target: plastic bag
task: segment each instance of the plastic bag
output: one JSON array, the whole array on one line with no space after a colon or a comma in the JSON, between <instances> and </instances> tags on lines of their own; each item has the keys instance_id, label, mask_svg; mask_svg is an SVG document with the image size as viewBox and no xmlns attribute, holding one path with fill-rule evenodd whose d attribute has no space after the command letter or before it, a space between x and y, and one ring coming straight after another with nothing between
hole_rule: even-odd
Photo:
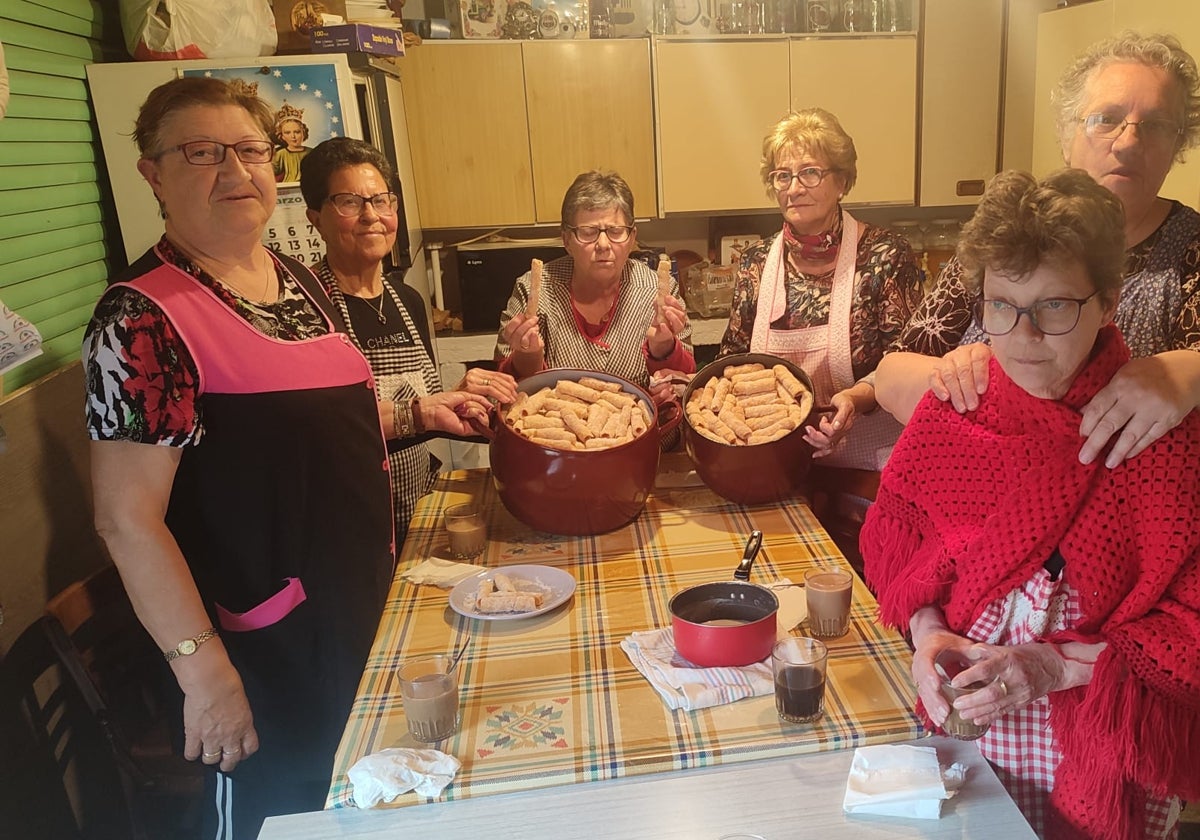
<instances>
[{"instance_id":1,"label":"plastic bag","mask_svg":"<svg viewBox=\"0 0 1200 840\"><path fill-rule=\"evenodd\" d=\"M158 60L245 57L275 54L278 39L273 11L268 0L121 0L120 7L123 32L130 55L139 60Z\"/></svg>"}]
</instances>

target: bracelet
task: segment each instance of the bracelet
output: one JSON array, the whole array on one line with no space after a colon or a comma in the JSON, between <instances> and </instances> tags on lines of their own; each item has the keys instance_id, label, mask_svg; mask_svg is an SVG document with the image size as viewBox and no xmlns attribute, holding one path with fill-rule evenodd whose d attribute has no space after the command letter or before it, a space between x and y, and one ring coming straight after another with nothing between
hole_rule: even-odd
<instances>
[{"instance_id":1,"label":"bracelet","mask_svg":"<svg viewBox=\"0 0 1200 840\"><path fill-rule=\"evenodd\" d=\"M412 403L405 401L392 401L392 407L394 436L398 438L413 437L416 433L412 407Z\"/></svg>"},{"instance_id":2,"label":"bracelet","mask_svg":"<svg viewBox=\"0 0 1200 840\"><path fill-rule=\"evenodd\" d=\"M414 434L420 434L425 431L424 427L423 418L420 407L420 397L414 397L411 402L409 409L412 420L412 425L414 430Z\"/></svg>"}]
</instances>

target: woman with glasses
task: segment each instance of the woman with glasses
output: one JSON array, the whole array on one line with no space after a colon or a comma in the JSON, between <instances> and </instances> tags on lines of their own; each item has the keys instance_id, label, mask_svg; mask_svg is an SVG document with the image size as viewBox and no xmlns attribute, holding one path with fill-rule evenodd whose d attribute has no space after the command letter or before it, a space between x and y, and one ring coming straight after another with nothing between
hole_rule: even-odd
<instances>
[{"instance_id":1,"label":"woman with glasses","mask_svg":"<svg viewBox=\"0 0 1200 840\"><path fill-rule=\"evenodd\" d=\"M345 323L349 336L366 357L374 375L381 422L387 434L397 547L403 542L417 500L429 490L438 465L424 442L434 434L473 435L472 419L486 426L492 400L507 403L516 399L515 381L508 374L471 370L453 392L444 392L433 357L424 301L416 290L404 284L402 272L384 273L383 262L392 252L399 223L398 180L390 163L379 149L350 137L326 140L309 152L301 165L300 185L307 207L307 217L327 244L325 258L313 268Z\"/></svg>"},{"instance_id":2,"label":"woman with glasses","mask_svg":"<svg viewBox=\"0 0 1200 840\"><path fill-rule=\"evenodd\" d=\"M957 651L972 665L951 679L955 687L984 686L953 701L961 718L989 727L977 743L1039 836L1053 838L1163 838L1173 836L1180 802L1200 795L1200 765L1193 751L1200 738L1200 557L1200 413L1193 413L1134 458L1110 467L1078 460L1078 412L1127 366L1131 353L1113 321L1124 279L1122 202L1080 170L1063 169L1038 182L1025 173L1006 172L994 177L957 246L963 281L978 300L978 321L992 339L987 381L975 410L963 414L931 394L922 398L896 447L860 536L867 581L878 594L881 621L911 633L914 678L924 712L939 727L950 712L934 662L941 651Z\"/></svg>"},{"instance_id":3,"label":"woman with glasses","mask_svg":"<svg viewBox=\"0 0 1200 840\"><path fill-rule=\"evenodd\" d=\"M885 229L860 223L839 204L857 181L857 158L853 142L833 114L815 107L787 115L764 138L761 168L764 184L783 212L783 227L777 235L745 250L734 286L729 324L721 343L720 355L760 351L793 360L813 378L817 403L832 403L837 413L807 428L806 438L827 466L880 470L901 427L884 412L876 412L872 388L856 382L871 373L916 306L921 294L918 270L906 239ZM846 437L855 424L859 430Z\"/></svg>"},{"instance_id":4,"label":"woman with glasses","mask_svg":"<svg viewBox=\"0 0 1200 840\"><path fill-rule=\"evenodd\" d=\"M340 319L317 279L299 263L278 257L261 242L276 201L270 109L242 86L210 78L180 78L154 88L140 110L133 135L141 154L137 167L162 207L164 236L103 294L87 329L83 348L96 526L124 582L139 618L161 649L180 689L183 755L209 766L203 837L254 838L265 816L322 808L337 746L382 610L392 570L392 523L386 455L370 368L360 352L336 330Z\"/></svg>"},{"instance_id":5,"label":"woman with glasses","mask_svg":"<svg viewBox=\"0 0 1200 840\"><path fill-rule=\"evenodd\" d=\"M1053 93L1064 162L1086 172L1120 199L1125 215L1123 238L1126 251L1123 294L1115 317L1134 358L1082 411L1080 459L1086 464L1101 456L1109 468L1139 453L1200 403L1200 213L1157 194L1173 164L1200 141L1200 76L1195 62L1174 37L1128 32L1091 46L1068 67ZM987 383L988 338L971 319L972 304L959 263L952 259L893 349L881 364L876 381L880 403L903 422L927 388L962 411L974 410Z\"/></svg>"},{"instance_id":6,"label":"woman with glasses","mask_svg":"<svg viewBox=\"0 0 1200 840\"><path fill-rule=\"evenodd\" d=\"M690 341L691 330L675 279L671 280L669 294L660 296L656 271L639 260L628 259L636 243L632 191L619 174L590 171L578 175L564 196L561 213L561 235L568 255L545 264L536 313L528 312L531 290L531 272L519 277L501 318L495 356L500 368L521 379L546 368L567 367L609 372L646 388L653 372L669 369L693 374L696 365Z\"/></svg>"}]
</instances>

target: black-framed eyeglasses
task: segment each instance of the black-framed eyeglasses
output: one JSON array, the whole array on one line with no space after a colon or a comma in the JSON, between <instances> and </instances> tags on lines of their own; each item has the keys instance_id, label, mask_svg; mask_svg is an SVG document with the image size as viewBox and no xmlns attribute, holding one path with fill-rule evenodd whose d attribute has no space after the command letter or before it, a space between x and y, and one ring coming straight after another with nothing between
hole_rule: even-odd
<instances>
[{"instance_id":1,"label":"black-framed eyeglasses","mask_svg":"<svg viewBox=\"0 0 1200 840\"><path fill-rule=\"evenodd\" d=\"M573 226L567 225L566 228L580 244L589 244L597 242L601 233L605 234L610 242L614 244L621 244L628 240L634 230L634 226L625 225L607 226L602 227L591 225Z\"/></svg>"},{"instance_id":2,"label":"black-framed eyeglasses","mask_svg":"<svg viewBox=\"0 0 1200 840\"><path fill-rule=\"evenodd\" d=\"M185 161L191 165L204 166L220 165L225 160L228 149L233 149L236 156L244 164L263 164L272 162L274 147L271 142L263 140L247 140L232 144L226 144L213 141L201 140L187 142L164 150L155 155L155 159L172 152L178 151L182 153Z\"/></svg>"},{"instance_id":3,"label":"black-framed eyeglasses","mask_svg":"<svg viewBox=\"0 0 1200 840\"><path fill-rule=\"evenodd\" d=\"M768 174L768 181L776 191L783 192L789 189L793 180L798 180L802 186L809 189L817 187L828 175L840 171L832 168L824 169L813 167L808 167L796 172L784 169L771 170Z\"/></svg>"},{"instance_id":4,"label":"black-framed eyeglasses","mask_svg":"<svg viewBox=\"0 0 1200 840\"><path fill-rule=\"evenodd\" d=\"M1029 307L1018 307L1003 300L982 298L976 298L974 305L976 319L983 331L989 335L996 336L1009 334L1017 325L1022 314L1027 315L1033 327L1043 334L1053 336L1064 335L1074 330L1078 323L1083 306L1098 295L1098 290L1087 297L1078 299L1065 297L1048 298L1036 301Z\"/></svg>"},{"instance_id":5,"label":"black-framed eyeglasses","mask_svg":"<svg viewBox=\"0 0 1200 840\"><path fill-rule=\"evenodd\" d=\"M398 196L394 193L389 191L365 197L352 193L339 193L330 195L327 200L331 203L338 214L344 217L355 217L361 215L366 204L370 204L377 215L384 216L390 216L395 215L399 202Z\"/></svg>"},{"instance_id":6,"label":"black-framed eyeglasses","mask_svg":"<svg viewBox=\"0 0 1200 840\"><path fill-rule=\"evenodd\" d=\"M1164 145L1175 142L1183 133L1183 129L1177 122L1167 119L1149 119L1138 121L1126 120L1124 116L1110 113L1091 113L1080 119L1084 126L1084 132L1088 137L1096 139L1115 140L1130 126L1137 126L1139 137L1145 142Z\"/></svg>"}]
</instances>

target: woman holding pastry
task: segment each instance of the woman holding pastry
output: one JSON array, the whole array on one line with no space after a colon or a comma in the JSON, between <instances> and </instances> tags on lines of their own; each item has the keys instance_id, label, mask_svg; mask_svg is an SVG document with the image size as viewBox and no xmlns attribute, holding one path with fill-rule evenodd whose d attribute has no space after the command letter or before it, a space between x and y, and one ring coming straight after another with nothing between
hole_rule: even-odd
<instances>
[{"instance_id":1,"label":"woman holding pastry","mask_svg":"<svg viewBox=\"0 0 1200 840\"><path fill-rule=\"evenodd\" d=\"M435 434L462 436L475 434L471 420L486 424L492 401L510 404L516 397L515 382L509 374L472 370L453 391L443 392L432 354L424 301L416 290L404 284L402 272L385 273L382 262L392 251L398 226L398 181L388 159L374 147L353 138L335 138L322 142L306 156L301 166L300 185L307 207L307 216L326 243L326 257L313 268L345 322L349 336L371 364L382 425L387 434L397 546L404 538L417 500L427 492L439 466L424 443Z\"/></svg>"},{"instance_id":2,"label":"woman holding pastry","mask_svg":"<svg viewBox=\"0 0 1200 840\"><path fill-rule=\"evenodd\" d=\"M636 241L632 193L627 183L618 174L589 171L577 176L564 197L561 215L561 235L568 255L533 269L518 279L501 319L495 355L500 368L520 379L547 368L567 367L608 372L647 388L651 373L665 368L693 374L696 366L690 340L692 330L675 281L628 257Z\"/></svg>"},{"instance_id":3,"label":"woman holding pastry","mask_svg":"<svg viewBox=\"0 0 1200 840\"><path fill-rule=\"evenodd\" d=\"M729 324L721 343L719 356L749 352L769 353L795 362L813 378L818 404L832 403L837 413L808 428L805 437L828 466L881 469L901 427L885 413L876 413L872 387L856 382L871 373L921 298L919 272L906 239L885 229L860 223L839 205L857 181L857 159L853 141L832 114L816 107L787 115L765 136L760 170L769 195L777 200L784 220L780 233L745 250L734 286Z\"/></svg>"},{"instance_id":4,"label":"woman holding pastry","mask_svg":"<svg viewBox=\"0 0 1200 840\"><path fill-rule=\"evenodd\" d=\"M911 632L914 680L926 714L939 726L956 727L958 718L988 728L976 742L1034 829L1046 838L1174 838L1180 798L1200 797L1200 768L1192 746L1200 742L1200 502L1200 414L1192 413L1138 456L1110 468L1077 459L1079 411L1129 363L1130 351L1113 321L1123 285L1122 202L1080 170L1063 169L1038 182L1025 173L1005 172L993 178L957 248L979 325L992 338L987 383L976 410L962 414L930 393L921 400L894 451L860 536L867 580L877 592L882 622ZM955 654L968 666L952 678L953 687L983 686L947 704L936 664L942 653Z\"/></svg>"}]
</instances>

